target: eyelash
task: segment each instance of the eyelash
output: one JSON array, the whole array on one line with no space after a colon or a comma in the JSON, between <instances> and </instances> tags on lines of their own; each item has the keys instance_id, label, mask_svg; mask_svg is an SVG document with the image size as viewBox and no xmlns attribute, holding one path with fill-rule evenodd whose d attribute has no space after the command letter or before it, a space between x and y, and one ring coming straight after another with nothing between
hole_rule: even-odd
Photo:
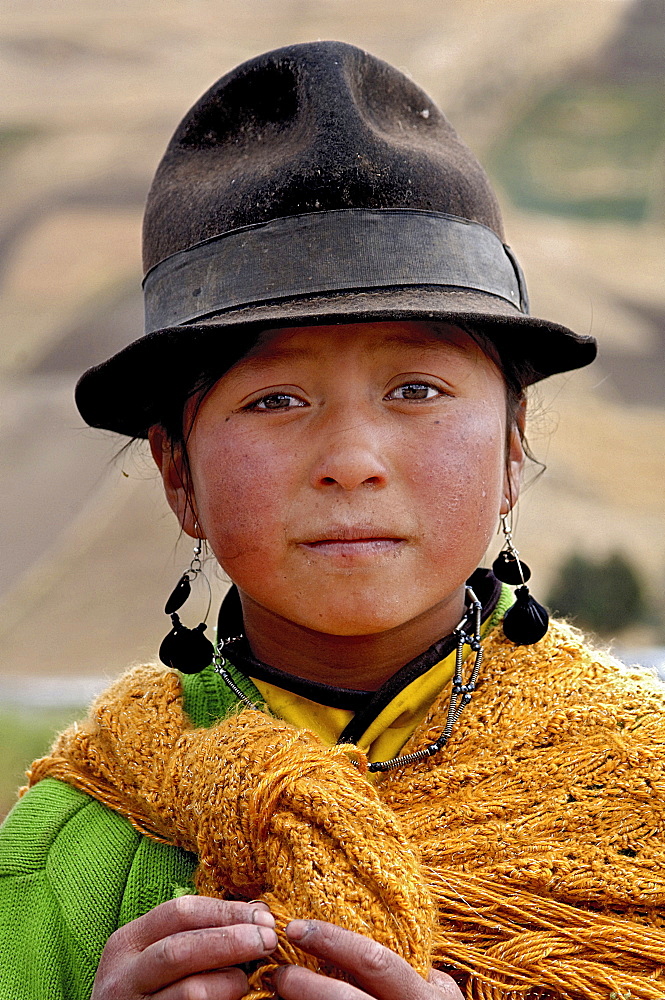
<instances>
[{"instance_id":1,"label":"eyelash","mask_svg":"<svg viewBox=\"0 0 665 1000\"><path fill-rule=\"evenodd\" d=\"M249 403L245 408L246 410L262 412L274 412L285 411L292 408L303 407L307 405L303 400L291 393L283 393L277 392L267 394ZM296 407L286 406L288 407L275 407L261 406L259 405L271 399L290 399L297 400Z\"/></svg>"},{"instance_id":2,"label":"eyelash","mask_svg":"<svg viewBox=\"0 0 665 1000\"><path fill-rule=\"evenodd\" d=\"M414 401L418 402L430 400L445 394L440 388L427 382L414 381L401 384L391 389L384 398L389 399L397 399L403 401ZM285 412L293 408L300 408L309 405L292 393L281 393L277 392L267 394L253 401L244 408L248 410L258 412ZM435 394L422 397L409 397L393 395L397 392L415 388L420 389L433 390ZM297 400L295 406L281 406L271 407L264 405L267 400L288 399Z\"/></svg>"},{"instance_id":3,"label":"eyelash","mask_svg":"<svg viewBox=\"0 0 665 1000\"><path fill-rule=\"evenodd\" d=\"M401 399L403 401L411 400L422 401L433 399L444 394L439 387L426 382L415 381L405 383L395 387L389 392L385 398ZM413 389L415 388L420 389L433 390L435 395L420 397L403 397L393 396L393 394L406 389Z\"/></svg>"}]
</instances>

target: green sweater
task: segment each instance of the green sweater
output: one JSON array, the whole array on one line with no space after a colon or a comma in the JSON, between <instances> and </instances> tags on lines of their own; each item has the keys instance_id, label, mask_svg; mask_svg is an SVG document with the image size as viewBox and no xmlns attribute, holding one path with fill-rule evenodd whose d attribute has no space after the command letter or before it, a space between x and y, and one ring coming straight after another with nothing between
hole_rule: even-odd
<instances>
[{"instance_id":1,"label":"green sweater","mask_svg":"<svg viewBox=\"0 0 665 1000\"><path fill-rule=\"evenodd\" d=\"M191 880L197 861L195 856L177 848L151 841L134 830L128 821L90 797L54 779L46 779L34 786L16 805L0 829L0 1000L89 1000L101 954L110 935L121 926L175 896L193 890ZM210 667L198 675L183 677L185 709L195 727L209 726L226 715L236 699ZM253 684L234 670L234 680L255 703L262 700Z\"/></svg>"}]
</instances>

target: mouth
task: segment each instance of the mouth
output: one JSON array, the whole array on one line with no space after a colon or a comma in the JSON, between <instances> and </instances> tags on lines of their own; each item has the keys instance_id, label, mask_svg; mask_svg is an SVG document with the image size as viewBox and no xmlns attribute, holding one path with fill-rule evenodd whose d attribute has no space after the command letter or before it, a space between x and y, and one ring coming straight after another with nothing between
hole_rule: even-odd
<instances>
[{"instance_id":1,"label":"mouth","mask_svg":"<svg viewBox=\"0 0 665 1000\"><path fill-rule=\"evenodd\" d=\"M355 557L375 557L387 554L393 554L406 544L406 537L393 531L366 525L352 525L350 526L336 526L324 530L319 537L313 537L300 541L299 545L311 552L330 557L337 557L343 560Z\"/></svg>"}]
</instances>

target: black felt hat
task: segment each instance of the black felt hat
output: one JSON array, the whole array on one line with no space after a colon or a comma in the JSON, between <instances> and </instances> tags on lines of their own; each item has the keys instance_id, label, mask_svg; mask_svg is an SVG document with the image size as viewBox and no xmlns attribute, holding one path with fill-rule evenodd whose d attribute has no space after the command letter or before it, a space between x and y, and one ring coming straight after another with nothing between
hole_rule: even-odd
<instances>
[{"instance_id":1,"label":"black felt hat","mask_svg":"<svg viewBox=\"0 0 665 1000\"><path fill-rule=\"evenodd\" d=\"M557 324L530 317L524 281L517 261L505 244L499 208L483 169L432 100L401 72L364 51L340 42L317 42L278 49L247 62L220 79L184 117L169 145L150 189L144 223L146 334L81 377L76 390L77 407L88 424L139 437L211 366L222 372L246 352L262 328L395 319L441 320L474 326L492 339L501 355L527 363L530 382L592 362L596 341Z\"/></svg>"}]
</instances>

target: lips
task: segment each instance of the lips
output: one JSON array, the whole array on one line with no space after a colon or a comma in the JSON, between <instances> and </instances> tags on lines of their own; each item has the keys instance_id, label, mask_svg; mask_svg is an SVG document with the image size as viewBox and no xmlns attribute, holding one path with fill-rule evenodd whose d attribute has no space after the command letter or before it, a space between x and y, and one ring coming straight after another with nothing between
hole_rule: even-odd
<instances>
[{"instance_id":1,"label":"lips","mask_svg":"<svg viewBox=\"0 0 665 1000\"><path fill-rule=\"evenodd\" d=\"M402 542L407 537L402 533L381 527L377 527L365 524L358 524L354 525L337 525L323 529L321 533L301 540L300 544L311 546L318 546L332 544L341 542L362 543L377 541Z\"/></svg>"},{"instance_id":2,"label":"lips","mask_svg":"<svg viewBox=\"0 0 665 1000\"><path fill-rule=\"evenodd\" d=\"M310 552L347 562L352 559L376 558L382 556L396 553L406 542L405 535L394 530L364 525L340 525L323 529L319 536L302 540L299 544Z\"/></svg>"}]
</instances>

